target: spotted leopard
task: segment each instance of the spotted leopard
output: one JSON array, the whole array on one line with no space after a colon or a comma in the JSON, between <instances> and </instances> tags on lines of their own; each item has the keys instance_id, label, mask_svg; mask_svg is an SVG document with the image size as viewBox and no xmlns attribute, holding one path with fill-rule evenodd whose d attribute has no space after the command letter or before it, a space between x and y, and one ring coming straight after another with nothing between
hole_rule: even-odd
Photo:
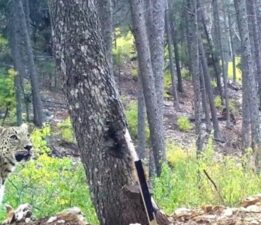
<instances>
[{"instance_id":1,"label":"spotted leopard","mask_svg":"<svg viewBox=\"0 0 261 225\"><path fill-rule=\"evenodd\" d=\"M18 127L0 127L0 205L2 202L4 191L4 187L6 179L10 173L14 170L17 163L24 160L26 161L30 159L32 154L32 144L28 132L28 127L25 123Z\"/></svg>"}]
</instances>

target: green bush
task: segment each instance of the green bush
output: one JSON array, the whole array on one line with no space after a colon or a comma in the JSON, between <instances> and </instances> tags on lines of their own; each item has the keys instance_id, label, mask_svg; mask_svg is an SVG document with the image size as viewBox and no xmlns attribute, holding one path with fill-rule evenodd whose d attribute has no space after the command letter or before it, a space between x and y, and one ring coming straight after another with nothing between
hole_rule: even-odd
<instances>
[{"instance_id":1,"label":"green bush","mask_svg":"<svg viewBox=\"0 0 261 225\"><path fill-rule=\"evenodd\" d=\"M135 101L131 101L127 106L125 112L126 117L128 125L128 128L130 133L132 137L133 138L137 139L137 135L138 119L138 109L137 102ZM147 124L146 122L145 133L147 142L148 142L150 134L149 133L149 129Z\"/></svg>"},{"instance_id":2,"label":"green bush","mask_svg":"<svg viewBox=\"0 0 261 225\"><path fill-rule=\"evenodd\" d=\"M113 46L113 50L112 50L114 62L116 65L120 65L122 64L124 60L129 59L131 58L134 51L134 38L131 32L130 31L125 34L122 32L121 32L120 28L116 28L115 31L115 36L116 40L115 41L115 45Z\"/></svg>"},{"instance_id":3,"label":"green bush","mask_svg":"<svg viewBox=\"0 0 261 225\"><path fill-rule=\"evenodd\" d=\"M215 107L219 109L222 108L222 100L220 96L219 95L214 98L214 103Z\"/></svg>"},{"instance_id":4,"label":"green bush","mask_svg":"<svg viewBox=\"0 0 261 225\"><path fill-rule=\"evenodd\" d=\"M16 101L15 95L15 91L14 82L16 74L17 74L15 70L11 69L10 69L4 74L0 74L0 110L3 114L4 113L8 110L9 113L15 111ZM7 117L9 115L8 113Z\"/></svg>"},{"instance_id":5,"label":"green bush","mask_svg":"<svg viewBox=\"0 0 261 225\"><path fill-rule=\"evenodd\" d=\"M185 116L180 116L179 118L178 116L177 123L179 130L186 132L187 132L192 129L192 125L189 119Z\"/></svg>"},{"instance_id":6,"label":"green bush","mask_svg":"<svg viewBox=\"0 0 261 225\"><path fill-rule=\"evenodd\" d=\"M170 96L169 92L170 92L172 85L172 81L170 71L168 70L169 71L165 71L164 76L164 81L163 79L164 83L164 97L169 98Z\"/></svg>"},{"instance_id":7,"label":"green bush","mask_svg":"<svg viewBox=\"0 0 261 225\"><path fill-rule=\"evenodd\" d=\"M218 157L218 155L214 153L212 139L209 139L209 142L202 155L197 157L195 148L187 150L182 149L171 142L167 145L167 157L168 163L163 166L162 172L160 177L154 179L154 196L157 202L164 211L171 213L178 207L197 207L206 204L216 204L214 205L224 204L230 206L236 206L241 200L247 196L260 193L261 189L261 175L256 175L251 168L247 166L248 157L247 155L241 158L229 156ZM220 198L218 194L209 180L202 170L206 170L208 174L215 182L222 197Z\"/></svg>"},{"instance_id":8,"label":"green bush","mask_svg":"<svg viewBox=\"0 0 261 225\"><path fill-rule=\"evenodd\" d=\"M32 141L34 146L36 159L20 164L7 180L4 199L4 203L10 204L12 207L16 207L24 203L28 203L32 205L33 209L33 214L38 218L50 216L68 207L80 207L82 211L86 216L88 220L91 224L99 224L90 198L83 166L80 162L69 158L56 158L48 156L49 149L46 145L45 138L50 135L50 127L46 125L43 129L34 129L32 136ZM0 220L3 220L6 216L5 210L3 204L0 208Z\"/></svg>"},{"instance_id":9,"label":"green bush","mask_svg":"<svg viewBox=\"0 0 261 225\"><path fill-rule=\"evenodd\" d=\"M60 133L60 134L65 141L71 143L75 143L76 141L73 128L72 125L72 123L70 117L68 117L68 118L61 122L57 125L59 129Z\"/></svg>"}]
</instances>

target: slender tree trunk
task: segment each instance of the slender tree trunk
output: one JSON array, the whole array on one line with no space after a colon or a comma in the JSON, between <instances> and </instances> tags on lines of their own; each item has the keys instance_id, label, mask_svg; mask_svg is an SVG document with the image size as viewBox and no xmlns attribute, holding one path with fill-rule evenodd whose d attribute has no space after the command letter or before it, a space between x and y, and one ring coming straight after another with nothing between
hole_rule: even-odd
<instances>
[{"instance_id":1,"label":"slender tree trunk","mask_svg":"<svg viewBox=\"0 0 261 225\"><path fill-rule=\"evenodd\" d=\"M137 128L138 144L138 153L141 159L145 158L149 159L148 155L145 154L146 144L146 135L145 131L146 125L146 110L144 97L142 85L140 76L139 74L138 83L139 81L138 103L138 124Z\"/></svg>"},{"instance_id":2,"label":"slender tree trunk","mask_svg":"<svg viewBox=\"0 0 261 225\"><path fill-rule=\"evenodd\" d=\"M200 83L201 87L202 103L203 109L205 116L204 120L205 118L206 129L208 133L210 133L212 129L211 130L212 125L211 127L211 122L209 114L208 104L206 88L204 75L203 72L202 62L201 61L200 68Z\"/></svg>"},{"instance_id":3,"label":"slender tree trunk","mask_svg":"<svg viewBox=\"0 0 261 225\"><path fill-rule=\"evenodd\" d=\"M249 13L250 13L249 17L252 33L253 31L253 37L252 35L253 41L253 54L255 61L257 72L256 78L257 78L258 85L259 103L260 105L261 101L261 53L260 38L258 28L258 24L256 11L257 5L256 0L250 0L248 1L249 9Z\"/></svg>"},{"instance_id":4,"label":"slender tree trunk","mask_svg":"<svg viewBox=\"0 0 261 225\"><path fill-rule=\"evenodd\" d=\"M189 54L191 54L191 66L193 83L194 97L195 122L195 130L198 137L196 142L198 154L202 151L203 147L202 129L201 124L201 102L200 83L199 62L198 41L198 26L197 9L198 11L197 5L197 1L195 0L187 0L188 18L188 42Z\"/></svg>"},{"instance_id":5,"label":"slender tree trunk","mask_svg":"<svg viewBox=\"0 0 261 225\"><path fill-rule=\"evenodd\" d=\"M113 32L113 17L112 1L110 0L96 0L97 7L98 11L98 15L100 20L101 26L102 39L103 39L105 45L106 55L108 62L110 66L111 72L113 75L113 63L112 52Z\"/></svg>"},{"instance_id":6,"label":"slender tree trunk","mask_svg":"<svg viewBox=\"0 0 261 225\"><path fill-rule=\"evenodd\" d=\"M159 127L159 131L164 138L164 126L163 122L164 114L164 83L163 79L164 75L164 48L165 14L165 0L150 0L150 4L151 8L150 9L149 34L149 40L151 59L152 69L154 78L158 109L158 119ZM160 154L161 155L160 160L165 159L165 152L164 139L162 148L158 149L158 151L161 151ZM155 162L157 160L154 153Z\"/></svg>"},{"instance_id":7,"label":"slender tree trunk","mask_svg":"<svg viewBox=\"0 0 261 225\"><path fill-rule=\"evenodd\" d=\"M40 87L38 77L38 75L34 61L33 51L29 34L26 21L26 18L23 7L22 0L17 0L17 10L20 20L21 26L21 30L25 39L25 45L26 51L28 58L28 63L31 82L32 92L33 102L34 122L37 126L42 126L44 120L43 116L43 112L42 103L40 95Z\"/></svg>"},{"instance_id":8,"label":"slender tree trunk","mask_svg":"<svg viewBox=\"0 0 261 225\"><path fill-rule=\"evenodd\" d=\"M64 85L63 89L67 97L70 106L69 109L81 155L82 160L88 180L93 202L101 225L127 225L134 223L148 224L146 216L140 200L133 204L135 200L131 198L128 201L123 197L127 186L132 184L133 180L133 164L128 145L126 135L126 123L123 113L123 109L119 99L108 63L105 56L105 49L102 44L102 40L97 17L96 8L93 0L49 0L49 6L51 14L53 30L53 39L56 61L63 76Z\"/></svg>"},{"instance_id":9,"label":"slender tree trunk","mask_svg":"<svg viewBox=\"0 0 261 225\"><path fill-rule=\"evenodd\" d=\"M161 169L161 164L165 158L165 150L163 129L163 121L162 115L159 114L163 112L162 109L159 113L159 107L163 105L161 101L161 105L158 104L152 66L148 35L147 36L146 28L143 3L139 0L130 0L131 10L134 30L134 34L136 47L138 53L139 69L141 75L144 94L147 112L150 131L153 154L155 162L156 170L157 175L160 175Z\"/></svg>"},{"instance_id":10,"label":"slender tree trunk","mask_svg":"<svg viewBox=\"0 0 261 225\"><path fill-rule=\"evenodd\" d=\"M15 77L14 83L15 87L16 103L16 122L18 126L22 124L22 89L21 84L22 86L21 79L22 73L24 72L23 69L18 40L18 32L19 32L18 28L18 24L16 12L16 7L14 2L11 2L10 18L11 22L10 21L11 27L11 37L10 35L11 51L12 57L14 62L17 73Z\"/></svg>"},{"instance_id":11,"label":"slender tree trunk","mask_svg":"<svg viewBox=\"0 0 261 225\"><path fill-rule=\"evenodd\" d=\"M168 1L166 0L166 10L165 15L166 13L166 20L165 18L166 24L165 23L166 28L167 40L168 44L169 62L170 71L172 83L172 92L174 99L174 108L175 106L178 110L179 108L179 101L176 86L175 77L175 73L173 52L173 48L172 44L173 42L171 33L169 9L168 5ZM182 88L182 83L180 83L181 87L181 91L183 91ZM178 85L179 87L179 84Z\"/></svg>"},{"instance_id":12,"label":"slender tree trunk","mask_svg":"<svg viewBox=\"0 0 261 225\"><path fill-rule=\"evenodd\" d=\"M222 73L224 84L225 106L227 111L228 112L229 110L229 102L227 90L227 72L225 66L224 51L224 47L222 43L221 31L220 24L219 7L218 0L212 0L213 8L214 29L215 33L214 31L215 39L214 37L215 43L215 49L217 53L218 57L221 61ZM230 127L230 114L231 113L227 113L226 124L227 127Z\"/></svg>"},{"instance_id":13,"label":"slender tree trunk","mask_svg":"<svg viewBox=\"0 0 261 225\"><path fill-rule=\"evenodd\" d=\"M208 70L207 61L206 57L205 52L202 41L202 39L199 35L199 46L200 58L202 66L204 76L206 87L207 92L208 94L210 107L212 120L213 124L214 132L214 136L216 140L221 141L222 139L221 133L220 132L219 125L217 117L216 109L214 103L214 96L212 90L210 79L209 71Z\"/></svg>"},{"instance_id":14,"label":"slender tree trunk","mask_svg":"<svg viewBox=\"0 0 261 225\"><path fill-rule=\"evenodd\" d=\"M257 90L255 80L254 72L253 57L251 51L251 46L249 34L249 30L247 16L247 8L245 0L234 0L237 16L239 31L241 39L242 56L243 74L245 80L243 82L243 91L247 92L243 94L243 104L248 105L250 114L251 130L252 140L251 138L252 147L255 151L256 169L260 172L261 164L261 141L260 122L258 105ZM243 120L247 120L245 117ZM242 131L244 130L242 127Z\"/></svg>"},{"instance_id":15,"label":"slender tree trunk","mask_svg":"<svg viewBox=\"0 0 261 225\"><path fill-rule=\"evenodd\" d=\"M221 71L218 58L214 49L214 47L208 31L207 28L204 13L201 7L200 1L198 1L199 9L199 18L202 23L205 35L206 35L207 40L211 55L211 58L216 80L219 93L220 96L223 102L223 90L221 82L220 71Z\"/></svg>"},{"instance_id":16,"label":"slender tree trunk","mask_svg":"<svg viewBox=\"0 0 261 225\"><path fill-rule=\"evenodd\" d=\"M178 83L177 87L179 92L183 92L184 91L183 86L181 71L180 62L179 49L177 39L176 25L175 22L176 22L174 13L173 12L171 16L169 11L168 21L170 28L172 34L171 37L173 44L174 48L175 60L176 69L178 81ZM170 9L170 0L167 0L166 3L166 4L169 3L169 10L174 11L171 7ZM174 5L173 3L172 5Z\"/></svg>"},{"instance_id":17,"label":"slender tree trunk","mask_svg":"<svg viewBox=\"0 0 261 225\"><path fill-rule=\"evenodd\" d=\"M235 56L236 58L235 52L235 48L233 39L232 28L232 24L230 12L227 12L228 16L228 19L229 33L231 49L232 66L233 72L233 82L236 83L236 63Z\"/></svg>"}]
</instances>

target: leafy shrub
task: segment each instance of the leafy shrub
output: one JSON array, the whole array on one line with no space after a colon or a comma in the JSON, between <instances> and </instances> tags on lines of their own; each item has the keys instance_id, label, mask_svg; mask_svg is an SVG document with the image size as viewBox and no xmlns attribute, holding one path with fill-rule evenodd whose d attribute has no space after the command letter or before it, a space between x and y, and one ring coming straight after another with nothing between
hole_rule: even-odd
<instances>
[{"instance_id":1,"label":"leafy shrub","mask_svg":"<svg viewBox=\"0 0 261 225\"><path fill-rule=\"evenodd\" d=\"M5 113L6 111L10 112L11 111L15 111L15 107L16 103L15 93L14 82L16 74L16 71L12 69L10 69L5 73L7 74L0 74L0 109L2 113Z\"/></svg>"},{"instance_id":2,"label":"leafy shrub","mask_svg":"<svg viewBox=\"0 0 261 225\"><path fill-rule=\"evenodd\" d=\"M236 57L235 59L236 67L236 81L241 82L242 80L242 72L240 68L239 67L241 60L241 58L240 57ZM233 78L233 63L234 62L230 61L228 63L228 78L232 80Z\"/></svg>"},{"instance_id":3,"label":"leafy shrub","mask_svg":"<svg viewBox=\"0 0 261 225\"><path fill-rule=\"evenodd\" d=\"M171 89L172 85L172 81L170 71L168 70L169 71L165 71L164 76L164 81L163 79L164 85L164 97L168 98L170 97L169 92Z\"/></svg>"},{"instance_id":4,"label":"leafy shrub","mask_svg":"<svg viewBox=\"0 0 261 225\"><path fill-rule=\"evenodd\" d=\"M125 112L126 117L128 125L129 131L132 137L133 138L137 139L137 135L138 119L138 109L137 102L135 101L131 101L127 106ZM147 123L145 129L146 140L148 141L149 139L149 129Z\"/></svg>"},{"instance_id":5,"label":"leafy shrub","mask_svg":"<svg viewBox=\"0 0 261 225\"><path fill-rule=\"evenodd\" d=\"M35 128L32 133L31 135L32 143L33 141L34 150L34 154L36 157L42 154L47 153L47 154L51 152L50 148L47 145L47 143L46 138L51 135L51 130L49 125L47 124L46 124L42 127L44 128Z\"/></svg>"},{"instance_id":6,"label":"leafy shrub","mask_svg":"<svg viewBox=\"0 0 261 225\"><path fill-rule=\"evenodd\" d=\"M214 102L215 107L219 109L222 108L222 101L220 96L219 95L215 97Z\"/></svg>"},{"instance_id":7,"label":"leafy shrub","mask_svg":"<svg viewBox=\"0 0 261 225\"><path fill-rule=\"evenodd\" d=\"M80 162L69 158L54 158L47 155L49 149L46 144L45 138L50 134L50 128L47 124L44 128L33 130L32 139L37 158L24 164L20 164L7 180L6 187L6 192L4 198L4 203L9 203L12 207L16 207L24 203L28 203L32 205L33 209L33 213L37 218L50 216L66 208L75 206L80 207L82 211L86 216L91 224L98 224L98 221L91 200L87 185L83 166ZM3 204L0 208L0 220L3 220L6 216Z\"/></svg>"},{"instance_id":8,"label":"leafy shrub","mask_svg":"<svg viewBox=\"0 0 261 225\"><path fill-rule=\"evenodd\" d=\"M180 116L179 118L178 116L177 123L179 130L186 132L187 132L192 129L192 125L189 119L185 116Z\"/></svg>"},{"instance_id":9,"label":"leafy shrub","mask_svg":"<svg viewBox=\"0 0 261 225\"><path fill-rule=\"evenodd\" d=\"M187 69L183 67L181 70L181 74L182 78L183 78L187 80L191 80L192 77L188 69Z\"/></svg>"},{"instance_id":10,"label":"leafy shrub","mask_svg":"<svg viewBox=\"0 0 261 225\"><path fill-rule=\"evenodd\" d=\"M247 155L241 158L229 156L218 157L218 155L214 153L212 139L209 139L209 142L201 156L196 156L195 148L183 151L173 143L170 142L167 146L167 159L170 165L164 164L160 177L154 179L154 188L153 192L156 200L165 212L172 213L177 207L195 207L206 204L224 204L230 206L236 206L244 197L255 194L260 193L261 189L261 175L255 174L251 168L247 166L248 157ZM207 171L209 175L215 182L222 197L220 198L213 186L204 173L203 170Z\"/></svg>"},{"instance_id":11,"label":"leafy shrub","mask_svg":"<svg viewBox=\"0 0 261 225\"><path fill-rule=\"evenodd\" d=\"M60 129L60 133L63 139L68 142L70 143L74 143L76 142L74 132L72 125L72 123L70 117L68 117L68 118L58 124L58 128Z\"/></svg>"},{"instance_id":12,"label":"leafy shrub","mask_svg":"<svg viewBox=\"0 0 261 225\"><path fill-rule=\"evenodd\" d=\"M115 44L112 51L115 64L118 65L122 64L123 61L127 59L130 59L134 51L134 38L131 32L130 31L125 34L121 32L120 28L116 28L115 31L115 38L116 36Z\"/></svg>"}]
</instances>

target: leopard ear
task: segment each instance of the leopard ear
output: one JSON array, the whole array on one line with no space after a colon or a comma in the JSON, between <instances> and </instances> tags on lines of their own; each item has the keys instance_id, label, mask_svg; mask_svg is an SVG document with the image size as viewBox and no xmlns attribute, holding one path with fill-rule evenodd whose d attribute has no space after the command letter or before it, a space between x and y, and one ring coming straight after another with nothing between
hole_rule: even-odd
<instances>
[{"instance_id":1,"label":"leopard ear","mask_svg":"<svg viewBox=\"0 0 261 225\"><path fill-rule=\"evenodd\" d=\"M20 128L24 130L28 131L28 125L25 123L24 123L20 125Z\"/></svg>"}]
</instances>

